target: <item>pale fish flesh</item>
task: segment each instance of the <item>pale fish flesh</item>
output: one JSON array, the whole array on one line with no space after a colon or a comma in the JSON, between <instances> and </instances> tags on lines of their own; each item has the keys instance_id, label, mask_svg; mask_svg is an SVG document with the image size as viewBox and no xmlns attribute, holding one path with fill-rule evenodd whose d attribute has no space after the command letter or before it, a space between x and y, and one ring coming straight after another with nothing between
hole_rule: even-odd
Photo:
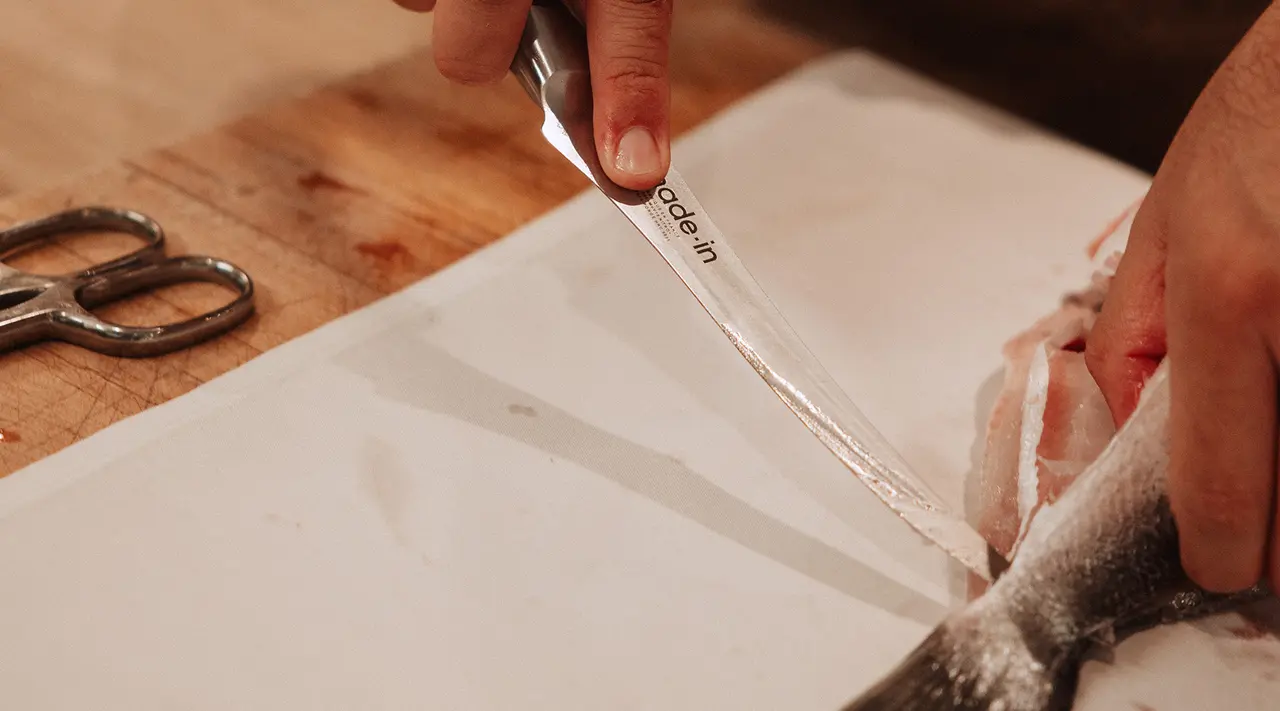
<instances>
[{"instance_id":1,"label":"pale fish flesh","mask_svg":"<svg viewBox=\"0 0 1280 711\"><path fill-rule=\"evenodd\" d=\"M982 460L977 474L979 497L976 525L995 553L1005 560L1012 559L1026 527L1040 506L1052 501L1094 460L1115 434L1115 426L1101 392L1085 365L1084 350L1123 250L1136 205L1114 221L1088 248L1096 270L1088 288L1067 296L1058 308L1007 342L1002 349L1004 364L1003 385L989 416ZM971 598L985 590L985 581L973 575L970 582Z\"/></svg>"},{"instance_id":2,"label":"pale fish flesh","mask_svg":"<svg viewBox=\"0 0 1280 711\"><path fill-rule=\"evenodd\" d=\"M1019 407L1018 419L1042 418L1043 425L1027 439L1020 420L1013 458L1005 451L990 453L1005 458L989 469L1013 489L992 498L1011 519L987 518L1000 525L1001 543L1013 555L1010 566L987 591L942 622L895 670L851 704L844 711L941 711L948 708L981 711L1064 711L1073 705L1081 665L1093 645L1156 625L1220 611L1267 596L1262 586L1231 596L1211 595L1193 586L1179 564L1177 533L1165 493L1168 458L1168 362L1149 379L1135 413L1113 437L1105 438L1105 429L1063 427L1062 421L1049 421L1040 407ZM1046 389L1055 371L1046 367L1052 355L1075 350L1062 348L1063 333L1082 324L1086 336L1090 318L1079 318L1070 299L1062 311L1070 313L1037 332L1024 375L1014 373L1005 393L1025 405L1027 390ZM1032 480L1023 452L1061 452L1068 462L1083 463L1082 472L1073 477L1071 467L1046 486L1039 460ZM1089 442L1046 445L1046 437L1084 438ZM1095 436L1104 438L1099 455L1090 458ZM1032 384L1031 373L1039 367L1042 379ZM1045 354L1035 366L1036 347ZM1094 405L1076 405L1093 414ZM1019 505L1019 485L1027 498ZM1030 384L1018 392L1018 379ZM1079 375L1061 375L1065 383ZM1089 392L1079 402L1096 397Z\"/></svg>"}]
</instances>

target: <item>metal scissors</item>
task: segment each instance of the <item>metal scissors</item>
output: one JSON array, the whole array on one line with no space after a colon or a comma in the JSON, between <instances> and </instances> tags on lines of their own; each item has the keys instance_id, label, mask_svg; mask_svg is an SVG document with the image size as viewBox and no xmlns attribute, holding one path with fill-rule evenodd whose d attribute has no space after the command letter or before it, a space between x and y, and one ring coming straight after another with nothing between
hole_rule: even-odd
<instances>
[{"instance_id":1,"label":"metal scissors","mask_svg":"<svg viewBox=\"0 0 1280 711\"><path fill-rule=\"evenodd\" d=\"M254 287L251 278L237 266L223 260L205 256L165 257L165 233L157 221L135 211L106 207L80 207L22 223L0 232L0 352L44 340L60 340L110 356L143 357L162 355L186 348L230 331L250 317L254 310ZM226 306L178 323L148 327L125 326L105 321L90 313L92 309L149 289L193 281L209 282L234 289L239 295ZM141 238L145 244L127 255L69 274L52 277L28 273L4 264L3 260L40 246L61 235L85 232L114 232Z\"/></svg>"}]
</instances>

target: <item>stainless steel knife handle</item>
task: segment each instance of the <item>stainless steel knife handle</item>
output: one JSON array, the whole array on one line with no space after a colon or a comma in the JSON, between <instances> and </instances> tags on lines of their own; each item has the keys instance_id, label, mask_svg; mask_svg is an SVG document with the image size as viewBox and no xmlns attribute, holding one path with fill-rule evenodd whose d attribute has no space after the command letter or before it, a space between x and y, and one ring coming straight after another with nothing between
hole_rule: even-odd
<instances>
[{"instance_id":1,"label":"stainless steel knife handle","mask_svg":"<svg viewBox=\"0 0 1280 711\"><path fill-rule=\"evenodd\" d=\"M524 89L536 103L543 104L548 99L548 88L555 88L559 82L554 78L566 72L589 75L589 62L585 28L561 0L534 0L511 68Z\"/></svg>"},{"instance_id":2,"label":"stainless steel knife handle","mask_svg":"<svg viewBox=\"0 0 1280 711\"><path fill-rule=\"evenodd\" d=\"M571 154L566 155L610 200L627 205L642 205L649 199L651 192L632 191L618 185L609 178L600 162L596 147L590 66L585 28L567 4L560 0L533 0L511 70L534 103L544 111L544 136L549 131L560 135L551 141L558 145L566 142L572 146Z\"/></svg>"}]
</instances>

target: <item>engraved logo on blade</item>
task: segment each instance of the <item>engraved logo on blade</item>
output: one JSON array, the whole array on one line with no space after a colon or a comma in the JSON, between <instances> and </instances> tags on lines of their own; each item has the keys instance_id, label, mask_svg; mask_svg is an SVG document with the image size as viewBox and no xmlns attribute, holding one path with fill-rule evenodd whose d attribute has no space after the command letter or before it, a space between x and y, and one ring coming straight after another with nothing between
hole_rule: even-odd
<instances>
[{"instance_id":1,"label":"engraved logo on blade","mask_svg":"<svg viewBox=\"0 0 1280 711\"><path fill-rule=\"evenodd\" d=\"M705 239L698 232L697 213L689 209L673 187L664 179L653 191L645 206L648 215L658 226L667 239L687 240L692 249L701 256L704 265L716 261L717 256L714 250L715 240Z\"/></svg>"}]
</instances>

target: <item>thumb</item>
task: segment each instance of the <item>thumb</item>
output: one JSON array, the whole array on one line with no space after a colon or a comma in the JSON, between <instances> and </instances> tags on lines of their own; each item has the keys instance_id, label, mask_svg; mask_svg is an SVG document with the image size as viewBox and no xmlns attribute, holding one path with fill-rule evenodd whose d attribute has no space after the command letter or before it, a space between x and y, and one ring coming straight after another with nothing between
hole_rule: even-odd
<instances>
[{"instance_id":1,"label":"thumb","mask_svg":"<svg viewBox=\"0 0 1280 711\"><path fill-rule=\"evenodd\" d=\"M596 141L601 163L611 179L623 187L635 190L651 189L666 175L670 164L668 58L672 0L586 0L585 9L594 102Z\"/></svg>"},{"instance_id":2,"label":"thumb","mask_svg":"<svg viewBox=\"0 0 1280 711\"><path fill-rule=\"evenodd\" d=\"M1135 218L1128 246L1118 266L1101 312L1086 344L1086 365L1099 386L1117 425L1123 423L1135 409L1143 386L1166 354L1165 295L1165 239L1162 224L1150 209L1152 201L1146 200Z\"/></svg>"}]
</instances>

